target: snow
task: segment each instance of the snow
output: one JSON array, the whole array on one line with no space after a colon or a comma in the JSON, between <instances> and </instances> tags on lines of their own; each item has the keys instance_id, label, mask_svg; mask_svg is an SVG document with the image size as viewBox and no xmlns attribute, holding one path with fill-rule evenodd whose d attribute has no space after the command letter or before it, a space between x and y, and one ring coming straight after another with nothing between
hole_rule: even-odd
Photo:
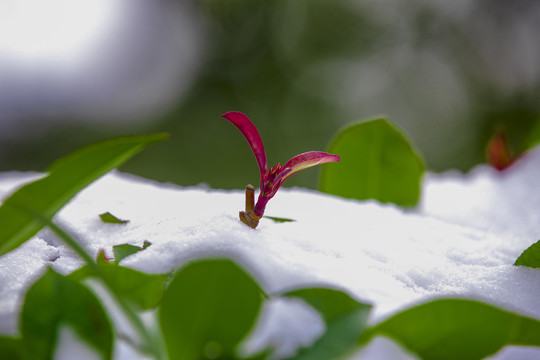
<instances>
[{"instance_id":1,"label":"snow","mask_svg":"<svg viewBox=\"0 0 540 360\"><path fill-rule=\"evenodd\" d=\"M112 257L112 246L124 243L140 245L147 239L153 246L121 261L123 265L150 273L168 272L195 258L223 256L235 259L257 279L269 294L301 287L319 285L345 290L358 299L375 305L370 321L376 322L406 307L440 297L460 297L478 299L540 319L538 274L536 270L511 265L521 252L540 238L540 195L534 183L540 176L540 147L521 158L513 166L502 173L481 165L466 175L454 172L426 175L421 203L418 208L405 210L391 204L345 199L305 189L281 189L267 207L267 215L290 218L296 222L278 223L263 218L255 231L238 221L238 212L244 205L244 191L228 191L163 184L118 172L111 172L87 188L57 214L55 221L69 231L94 257L101 248ZM81 261L48 230L44 230L16 250L0 257L0 333L16 333L18 313L26 288L41 275L47 266L66 274L81 266ZM271 299L266 305L254 332L244 347L248 352L264 348L266 344L280 344L279 355L291 355L299 345L309 344L324 331L324 324L316 313L298 300ZM353 356L362 360L382 358L407 359L415 358L388 339L379 338ZM39 173L0 173L0 199L23 183L35 179ZM507 347L493 359L527 359L540 356L540 350L529 348ZM58 358L69 357L69 349L78 347L76 338L62 330ZM98 215L107 211L130 223L120 226L101 222ZM115 359L133 359L135 355L120 343L115 352Z\"/></svg>"}]
</instances>

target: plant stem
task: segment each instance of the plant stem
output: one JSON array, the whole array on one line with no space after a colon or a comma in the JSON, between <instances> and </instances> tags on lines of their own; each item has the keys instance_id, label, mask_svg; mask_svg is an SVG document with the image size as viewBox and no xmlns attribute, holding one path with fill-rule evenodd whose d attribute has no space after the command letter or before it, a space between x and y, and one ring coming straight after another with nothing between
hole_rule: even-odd
<instances>
[{"instance_id":1,"label":"plant stem","mask_svg":"<svg viewBox=\"0 0 540 360\"><path fill-rule=\"evenodd\" d=\"M245 205L245 211L240 211L239 214L240 220L247 225L254 229L258 226L259 221L261 217L256 214L253 209L254 209L255 202L254 200L255 196L254 194L255 190L252 185L248 184L245 189L245 198L246 196Z\"/></svg>"},{"instance_id":2,"label":"plant stem","mask_svg":"<svg viewBox=\"0 0 540 360\"><path fill-rule=\"evenodd\" d=\"M250 184L248 184L245 189L245 198L246 196L245 205L245 211L248 212L252 211L254 207L255 202L254 200L255 196L254 194L255 190L253 186Z\"/></svg>"}]
</instances>

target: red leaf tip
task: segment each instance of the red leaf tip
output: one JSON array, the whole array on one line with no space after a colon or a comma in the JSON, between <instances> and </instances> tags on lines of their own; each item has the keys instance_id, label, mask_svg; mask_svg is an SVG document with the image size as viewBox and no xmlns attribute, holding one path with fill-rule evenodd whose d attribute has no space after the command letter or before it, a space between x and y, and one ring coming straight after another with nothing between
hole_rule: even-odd
<instances>
[{"instance_id":1,"label":"red leaf tip","mask_svg":"<svg viewBox=\"0 0 540 360\"><path fill-rule=\"evenodd\" d=\"M267 163L265 151L260 135L257 129L250 119L243 113L236 111L231 111L222 115L221 117L226 119L238 128L245 138L253 152L258 163L261 176L267 171Z\"/></svg>"}]
</instances>

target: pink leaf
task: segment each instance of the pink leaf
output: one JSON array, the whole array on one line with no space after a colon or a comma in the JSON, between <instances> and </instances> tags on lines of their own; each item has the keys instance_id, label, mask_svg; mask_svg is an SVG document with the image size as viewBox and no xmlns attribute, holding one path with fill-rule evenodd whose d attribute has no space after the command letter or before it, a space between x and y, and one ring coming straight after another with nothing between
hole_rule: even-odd
<instances>
[{"instance_id":1,"label":"pink leaf","mask_svg":"<svg viewBox=\"0 0 540 360\"><path fill-rule=\"evenodd\" d=\"M315 151L308 152L297 155L292 158L284 165L282 167L279 175L276 176L275 182L279 184L283 183L285 180L293 174L304 169L317 165L330 162L339 162L341 158L337 155L334 155L323 152Z\"/></svg>"},{"instance_id":2,"label":"pink leaf","mask_svg":"<svg viewBox=\"0 0 540 360\"><path fill-rule=\"evenodd\" d=\"M259 166L261 177L267 172L267 161L264 147L258 130L249 118L241 112L231 111L221 116L229 121L240 130L246 139L254 154Z\"/></svg>"}]
</instances>

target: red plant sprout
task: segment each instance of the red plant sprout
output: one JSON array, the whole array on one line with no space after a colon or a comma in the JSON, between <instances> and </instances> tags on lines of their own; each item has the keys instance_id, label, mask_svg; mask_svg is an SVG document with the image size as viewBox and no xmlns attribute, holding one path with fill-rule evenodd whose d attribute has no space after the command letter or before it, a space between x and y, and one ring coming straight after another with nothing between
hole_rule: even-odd
<instances>
[{"instance_id":1,"label":"red plant sprout","mask_svg":"<svg viewBox=\"0 0 540 360\"><path fill-rule=\"evenodd\" d=\"M494 168L500 171L502 171L509 167L514 161L515 159L510 150L506 135L504 131L498 130L490 139L486 148L486 154L487 162Z\"/></svg>"},{"instance_id":2,"label":"red plant sprout","mask_svg":"<svg viewBox=\"0 0 540 360\"><path fill-rule=\"evenodd\" d=\"M255 229L264 213L267 203L276 193L285 180L298 171L317 165L330 162L337 162L341 160L339 156L317 151L312 151L300 154L292 158L283 165L277 163L273 168L268 169L266 154L260 135L257 129L250 119L241 112L231 111L221 116L228 120L239 129L246 139L254 154L258 164L260 173L260 192L256 205L254 201L254 188L251 184L246 186L246 201L245 210L239 213L240 220L249 226Z\"/></svg>"}]
</instances>

